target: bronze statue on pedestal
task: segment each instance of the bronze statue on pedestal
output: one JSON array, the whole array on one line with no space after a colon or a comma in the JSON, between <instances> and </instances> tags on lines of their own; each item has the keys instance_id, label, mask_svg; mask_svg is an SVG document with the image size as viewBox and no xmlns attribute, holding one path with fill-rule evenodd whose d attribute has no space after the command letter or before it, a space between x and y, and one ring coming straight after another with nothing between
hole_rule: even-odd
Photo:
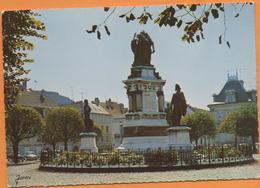
<instances>
[{"instance_id":1,"label":"bronze statue on pedestal","mask_svg":"<svg viewBox=\"0 0 260 188\"><path fill-rule=\"evenodd\" d=\"M94 120L90 119L90 115L91 109L88 103L88 100L85 99L84 102L84 106L83 110L84 116L84 121L86 132L93 132L93 130L94 124L93 126L93 121Z\"/></svg>"},{"instance_id":2,"label":"bronze statue on pedestal","mask_svg":"<svg viewBox=\"0 0 260 188\"><path fill-rule=\"evenodd\" d=\"M133 39L131 42L131 48L134 54L134 61L133 66L152 66L150 62L151 62L151 54L155 52L153 42L150 37L146 32L142 31L140 34L136 34L136 32Z\"/></svg>"},{"instance_id":3,"label":"bronze statue on pedestal","mask_svg":"<svg viewBox=\"0 0 260 188\"><path fill-rule=\"evenodd\" d=\"M173 94L172 99L171 101L169 110L170 110L172 115L171 116L171 126L175 126L180 125L181 117L185 115L187 110L187 106L185 97L184 96L183 92L181 92L181 89L179 85L177 84L176 83L175 88L176 93Z\"/></svg>"}]
</instances>

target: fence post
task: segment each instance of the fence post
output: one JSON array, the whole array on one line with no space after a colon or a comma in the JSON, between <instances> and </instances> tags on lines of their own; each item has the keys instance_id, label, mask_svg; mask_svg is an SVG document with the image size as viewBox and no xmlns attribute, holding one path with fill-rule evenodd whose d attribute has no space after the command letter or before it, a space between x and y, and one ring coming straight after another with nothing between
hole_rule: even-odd
<instances>
[{"instance_id":1,"label":"fence post","mask_svg":"<svg viewBox=\"0 0 260 188\"><path fill-rule=\"evenodd\" d=\"M66 152L66 157L67 167L68 169L69 164L68 157L69 155L67 150Z\"/></svg>"},{"instance_id":2,"label":"fence post","mask_svg":"<svg viewBox=\"0 0 260 188\"><path fill-rule=\"evenodd\" d=\"M208 146L208 158L209 164L211 164L211 160L210 151L210 146Z\"/></svg>"},{"instance_id":3,"label":"fence post","mask_svg":"<svg viewBox=\"0 0 260 188\"><path fill-rule=\"evenodd\" d=\"M146 155L145 151L140 152L140 148L139 147L138 152L139 157L141 155L142 156ZM138 160L139 164L139 167L141 167L141 160Z\"/></svg>"},{"instance_id":4,"label":"fence post","mask_svg":"<svg viewBox=\"0 0 260 188\"><path fill-rule=\"evenodd\" d=\"M182 147L180 147L179 153L180 151L180 155L181 167L183 163L182 159L183 161L182 151Z\"/></svg>"},{"instance_id":5,"label":"fence post","mask_svg":"<svg viewBox=\"0 0 260 188\"><path fill-rule=\"evenodd\" d=\"M120 167L120 150L118 150L118 167Z\"/></svg>"},{"instance_id":6,"label":"fence post","mask_svg":"<svg viewBox=\"0 0 260 188\"><path fill-rule=\"evenodd\" d=\"M172 166L174 157L174 155L171 145L169 148L168 154L169 152L169 156L167 158L167 163L168 165L166 166Z\"/></svg>"},{"instance_id":7,"label":"fence post","mask_svg":"<svg viewBox=\"0 0 260 188\"><path fill-rule=\"evenodd\" d=\"M224 163L224 146L222 144L222 163Z\"/></svg>"}]
</instances>

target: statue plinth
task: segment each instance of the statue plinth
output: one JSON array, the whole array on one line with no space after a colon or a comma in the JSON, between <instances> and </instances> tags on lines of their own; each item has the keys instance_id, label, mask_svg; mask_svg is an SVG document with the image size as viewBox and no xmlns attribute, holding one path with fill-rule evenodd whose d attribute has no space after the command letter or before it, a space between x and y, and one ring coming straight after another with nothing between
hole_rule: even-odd
<instances>
[{"instance_id":1,"label":"statue plinth","mask_svg":"<svg viewBox=\"0 0 260 188\"><path fill-rule=\"evenodd\" d=\"M90 119L90 115L91 109L89 105L88 104L88 100L84 100L84 109L83 107L84 112L84 116L85 132L81 133L80 134L80 151L87 151L94 152L98 152L98 149L96 145L96 138L97 134L93 131L94 124L92 119Z\"/></svg>"},{"instance_id":2,"label":"statue plinth","mask_svg":"<svg viewBox=\"0 0 260 188\"><path fill-rule=\"evenodd\" d=\"M80 151L99 152L98 151L98 149L96 145L96 136L97 134L93 132L82 132L84 133L80 133Z\"/></svg>"},{"instance_id":3,"label":"statue plinth","mask_svg":"<svg viewBox=\"0 0 260 188\"><path fill-rule=\"evenodd\" d=\"M169 142L168 141L169 145L168 146L175 149L191 149L192 145L190 141L190 137L189 132L191 129L191 128L185 125L178 125L176 126L171 126L171 127L167 129Z\"/></svg>"}]
</instances>

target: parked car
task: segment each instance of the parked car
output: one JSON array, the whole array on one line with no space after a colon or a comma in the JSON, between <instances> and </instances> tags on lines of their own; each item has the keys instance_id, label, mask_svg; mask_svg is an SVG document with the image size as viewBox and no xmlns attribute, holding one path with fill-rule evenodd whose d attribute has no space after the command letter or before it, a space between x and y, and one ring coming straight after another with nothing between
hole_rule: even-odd
<instances>
[{"instance_id":1,"label":"parked car","mask_svg":"<svg viewBox=\"0 0 260 188\"><path fill-rule=\"evenodd\" d=\"M38 158L38 157L35 153L34 151L27 151L25 155L26 160L28 161L37 160Z\"/></svg>"},{"instance_id":2,"label":"parked car","mask_svg":"<svg viewBox=\"0 0 260 188\"><path fill-rule=\"evenodd\" d=\"M26 159L24 156L19 153L18 154L18 162L24 162ZM14 157L12 153L9 153L7 156L8 161L12 161L13 162L14 161Z\"/></svg>"}]
</instances>

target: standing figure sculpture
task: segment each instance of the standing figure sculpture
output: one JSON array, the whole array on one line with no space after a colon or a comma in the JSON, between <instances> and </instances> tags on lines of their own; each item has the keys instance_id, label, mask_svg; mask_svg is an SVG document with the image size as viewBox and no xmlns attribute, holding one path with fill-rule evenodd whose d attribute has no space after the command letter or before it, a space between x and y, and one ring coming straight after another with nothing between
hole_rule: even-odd
<instances>
[{"instance_id":1,"label":"standing figure sculpture","mask_svg":"<svg viewBox=\"0 0 260 188\"><path fill-rule=\"evenodd\" d=\"M185 98L183 92L181 92L181 89L179 85L177 84L176 83L175 88L176 93L173 94L170 106L170 110L172 111L172 126L180 125L181 117L185 115L186 114L187 106Z\"/></svg>"},{"instance_id":2,"label":"standing figure sculpture","mask_svg":"<svg viewBox=\"0 0 260 188\"><path fill-rule=\"evenodd\" d=\"M136 32L131 43L131 47L132 51L134 54L134 61L133 66L153 66L150 64L151 60L151 54L155 52L153 42L150 37L146 32L142 31L141 33L136 35Z\"/></svg>"},{"instance_id":3,"label":"standing figure sculpture","mask_svg":"<svg viewBox=\"0 0 260 188\"><path fill-rule=\"evenodd\" d=\"M93 130L93 120L90 119L90 115L91 109L88 103L88 100L85 99L84 102L84 106L83 110L84 116L84 120L85 128L87 132L92 132Z\"/></svg>"}]
</instances>

